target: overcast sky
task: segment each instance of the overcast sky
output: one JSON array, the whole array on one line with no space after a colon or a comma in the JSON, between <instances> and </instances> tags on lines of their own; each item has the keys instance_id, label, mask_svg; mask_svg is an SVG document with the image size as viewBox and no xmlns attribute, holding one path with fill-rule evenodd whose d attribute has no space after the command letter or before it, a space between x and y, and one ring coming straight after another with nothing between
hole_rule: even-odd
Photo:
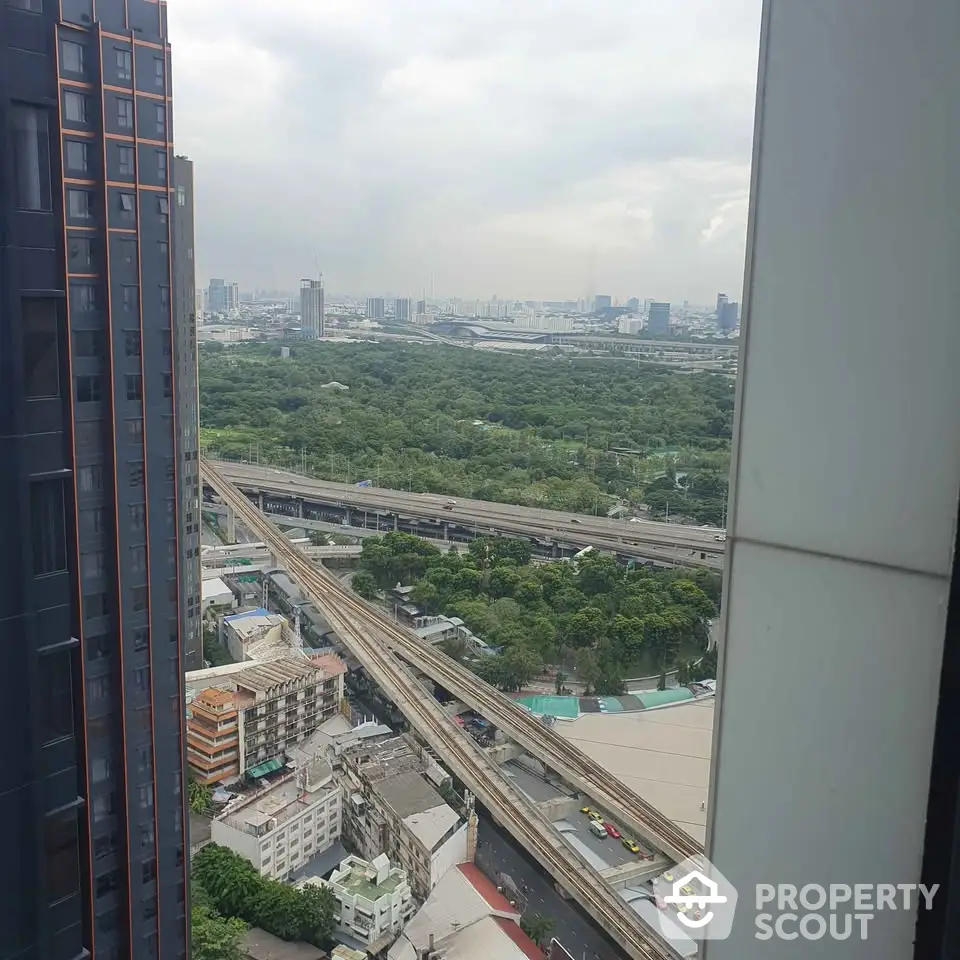
<instances>
[{"instance_id":1,"label":"overcast sky","mask_svg":"<svg viewBox=\"0 0 960 960\"><path fill-rule=\"evenodd\" d=\"M742 273L761 0L170 0L176 149L195 161L198 285L215 276L239 281L242 288L295 288L319 260L328 290L345 293L429 294L431 279L437 296L575 298L591 293L711 302L719 290L739 295Z\"/></svg>"}]
</instances>

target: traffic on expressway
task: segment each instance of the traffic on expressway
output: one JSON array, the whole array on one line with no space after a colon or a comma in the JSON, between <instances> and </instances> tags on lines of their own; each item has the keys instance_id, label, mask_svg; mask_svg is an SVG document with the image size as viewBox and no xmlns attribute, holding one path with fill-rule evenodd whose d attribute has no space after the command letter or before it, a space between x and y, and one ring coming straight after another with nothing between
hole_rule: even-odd
<instances>
[{"instance_id":1,"label":"traffic on expressway","mask_svg":"<svg viewBox=\"0 0 960 960\"><path fill-rule=\"evenodd\" d=\"M384 512L442 522L451 522L483 532L517 534L566 542L653 560L720 569L725 548L724 535L717 530L645 520L596 517L478 500L454 499L441 495L413 493L377 487L361 486L318 480L268 467L217 460L214 465L230 482L246 490L255 490L287 497L299 497L376 512Z\"/></svg>"},{"instance_id":2,"label":"traffic on expressway","mask_svg":"<svg viewBox=\"0 0 960 960\"><path fill-rule=\"evenodd\" d=\"M323 568L314 565L211 464L201 460L201 468L207 482L259 539L269 544L278 562L295 578L371 676L454 773L567 891L574 896L631 957L641 960L665 960L676 956L675 950L646 924L585 860L566 845L540 810L507 781L495 763L459 728L390 648L403 649L405 658L413 660L418 646L421 656L441 656L446 663L433 665L431 671L444 671L449 683L454 681L455 662L431 648L359 598ZM698 845L665 818L634 795L633 803L646 819L649 832L662 834L665 848L681 846L693 853ZM590 779L598 778L596 792L602 797L613 792L612 786L588 766L592 763L574 747L561 739L559 745L545 744L558 770L580 766ZM474 677L475 686L497 693Z\"/></svg>"}]
</instances>

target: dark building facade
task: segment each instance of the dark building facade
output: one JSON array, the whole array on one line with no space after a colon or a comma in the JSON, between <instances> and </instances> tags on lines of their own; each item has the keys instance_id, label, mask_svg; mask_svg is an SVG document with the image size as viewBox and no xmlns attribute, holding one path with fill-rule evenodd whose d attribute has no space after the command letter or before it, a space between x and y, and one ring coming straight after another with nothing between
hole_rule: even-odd
<instances>
[{"instance_id":1,"label":"dark building facade","mask_svg":"<svg viewBox=\"0 0 960 960\"><path fill-rule=\"evenodd\" d=\"M173 321L175 373L180 455L179 491L181 608L183 657L186 670L200 669L203 663L202 646L200 530L199 425L198 370L195 264L194 260L193 163L185 157L175 156L173 162L173 200L172 221Z\"/></svg>"},{"instance_id":2,"label":"dark building facade","mask_svg":"<svg viewBox=\"0 0 960 960\"><path fill-rule=\"evenodd\" d=\"M669 302L658 302L654 301L650 303L648 313L648 332L652 334L668 334L670 329L670 312L671 306Z\"/></svg>"},{"instance_id":3,"label":"dark building facade","mask_svg":"<svg viewBox=\"0 0 960 960\"><path fill-rule=\"evenodd\" d=\"M165 4L146 0L5 0L0 5L0 541L0 707L2 718L0 809L9 832L0 868L0 960L147 960L185 957L187 939L183 700L183 635L180 538L184 526L182 425L177 403L181 366L175 363L172 257L177 207L173 202L170 56Z\"/></svg>"}]
</instances>

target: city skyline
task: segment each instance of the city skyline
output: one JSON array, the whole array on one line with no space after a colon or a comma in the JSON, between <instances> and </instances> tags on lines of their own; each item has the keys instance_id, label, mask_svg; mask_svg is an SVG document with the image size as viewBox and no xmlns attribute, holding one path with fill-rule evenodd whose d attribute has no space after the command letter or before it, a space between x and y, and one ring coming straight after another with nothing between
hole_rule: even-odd
<instances>
[{"instance_id":1,"label":"city skyline","mask_svg":"<svg viewBox=\"0 0 960 960\"><path fill-rule=\"evenodd\" d=\"M759 12L757 0L735 0L717 12L704 0L691 0L676 12L650 3L601 2L584 18L582 0L525 11L520 19L502 3L443 5L360 3L289 3L278 9L252 0L231 4L171 5L171 28L184 52L177 77L178 149L197 161L198 267L201 276L242 276L247 287L285 287L313 271L315 251L331 290L418 292L422 286L471 298L506 289L527 300L551 291L554 299L574 299L605 291L630 296L645 290L663 300L710 303L742 277ZM239 205L237 199L253 189L270 202ZM203 106L212 99L220 105L214 115Z\"/></svg>"}]
</instances>

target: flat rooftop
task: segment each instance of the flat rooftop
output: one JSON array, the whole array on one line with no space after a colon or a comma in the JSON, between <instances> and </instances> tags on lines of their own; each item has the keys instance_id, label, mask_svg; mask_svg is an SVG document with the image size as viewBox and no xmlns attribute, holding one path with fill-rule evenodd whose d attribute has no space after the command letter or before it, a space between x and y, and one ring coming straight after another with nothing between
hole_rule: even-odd
<instances>
[{"instance_id":1,"label":"flat rooftop","mask_svg":"<svg viewBox=\"0 0 960 960\"><path fill-rule=\"evenodd\" d=\"M345 888L351 895L363 897L374 902L381 897L393 893L406 879L404 874L393 867L381 883L376 883L376 874L371 875L371 871L353 865L348 874L336 878L336 874L330 879Z\"/></svg>"},{"instance_id":2,"label":"flat rooftop","mask_svg":"<svg viewBox=\"0 0 960 960\"><path fill-rule=\"evenodd\" d=\"M399 818L403 819L430 810L439 806L446 806L445 802L436 789L420 772L406 771L386 778L375 783L374 788L377 792L389 805Z\"/></svg>"},{"instance_id":3,"label":"flat rooftop","mask_svg":"<svg viewBox=\"0 0 960 960\"><path fill-rule=\"evenodd\" d=\"M700 842L705 840L706 813L700 805L706 802L710 769L715 698L707 698L696 701L633 713L613 714L586 714L571 722L557 723L554 729L577 746L653 806Z\"/></svg>"}]
</instances>

